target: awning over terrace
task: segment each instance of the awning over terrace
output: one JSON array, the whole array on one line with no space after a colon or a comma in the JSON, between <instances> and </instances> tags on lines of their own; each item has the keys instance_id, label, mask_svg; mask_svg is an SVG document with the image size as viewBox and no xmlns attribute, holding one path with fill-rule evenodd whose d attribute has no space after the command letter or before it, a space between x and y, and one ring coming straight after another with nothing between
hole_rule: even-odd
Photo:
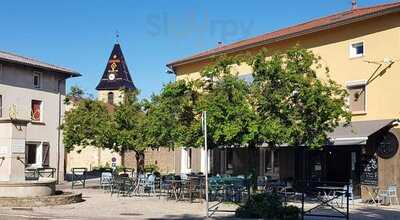
<instances>
[{"instance_id":1,"label":"awning over terrace","mask_svg":"<svg viewBox=\"0 0 400 220\"><path fill-rule=\"evenodd\" d=\"M333 132L328 135L329 141L329 145L341 146L346 145L365 145L369 137L375 133L383 129L394 126L398 121L397 119L388 119L384 120L379 120L359 121L351 122L348 126L341 125L336 128Z\"/></svg>"}]
</instances>

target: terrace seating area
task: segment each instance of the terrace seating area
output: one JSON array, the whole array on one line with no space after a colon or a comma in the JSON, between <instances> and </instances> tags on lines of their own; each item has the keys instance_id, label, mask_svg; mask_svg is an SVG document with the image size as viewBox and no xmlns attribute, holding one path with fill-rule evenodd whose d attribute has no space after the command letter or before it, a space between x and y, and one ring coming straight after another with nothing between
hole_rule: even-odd
<instances>
[{"instance_id":1,"label":"terrace seating area","mask_svg":"<svg viewBox=\"0 0 400 220\"><path fill-rule=\"evenodd\" d=\"M356 198L353 193L353 186L351 183L319 182L309 182L306 184L290 179L284 180L274 179L269 176L259 177L255 179L250 176L238 175L217 175L208 177L208 197L210 202L216 206L223 204L242 204L248 200L250 193L262 193L266 192L278 194L284 203L299 206L303 203L308 207L304 212L314 213L322 209L324 213L327 210L345 215L347 208L354 208L355 204L364 206L371 205L399 206L399 202L397 198L397 187L393 185L385 189L375 189L373 192L369 191L371 199L361 203L361 200ZM157 172L138 174L132 169L126 169L120 172L114 172L111 170L106 170L101 173L99 178L98 187L103 193L115 198L122 197L128 197L160 199L163 198L169 201L193 203L203 203L206 197L205 184L206 177L201 173L183 174L172 174L162 175ZM81 172L81 177L74 177L82 183L85 174ZM256 183L256 188L251 187L254 182ZM75 188L80 185L73 184ZM85 185L80 184L84 189Z\"/></svg>"}]
</instances>

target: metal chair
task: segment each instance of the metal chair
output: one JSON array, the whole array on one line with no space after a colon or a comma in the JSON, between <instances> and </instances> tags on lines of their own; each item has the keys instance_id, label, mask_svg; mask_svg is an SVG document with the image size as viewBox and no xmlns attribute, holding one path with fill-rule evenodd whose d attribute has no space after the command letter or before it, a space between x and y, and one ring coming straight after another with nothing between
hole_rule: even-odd
<instances>
[{"instance_id":1,"label":"metal chair","mask_svg":"<svg viewBox=\"0 0 400 220\"><path fill-rule=\"evenodd\" d=\"M102 172L101 174L100 183L100 187L104 190L111 190L112 183L113 177L111 172Z\"/></svg>"},{"instance_id":2,"label":"metal chair","mask_svg":"<svg viewBox=\"0 0 400 220\"><path fill-rule=\"evenodd\" d=\"M389 204L392 205L393 203L392 204L392 199L394 199L397 203L397 205L399 205L399 201L397 193L397 186L395 185L389 185L388 188L387 193L387 197L389 200Z\"/></svg>"},{"instance_id":3,"label":"metal chair","mask_svg":"<svg viewBox=\"0 0 400 220\"><path fill-rule=\"evenodd\" d=\"M86 178L87 168L72 168L72 190L76 185L80 185L84 188L85 188L86 182Z\"/></svg>"},{"instance_id":4,"label":"metal chair","mask_svg":"<svg viewBox=\"0 0 400 220\"><path fill-rule=\"evenodd\" d=\"M351 185L345 185L343 188L343 192L339 192L341 195L341 207L345 207L342 205L344 205L344 201L346 201L346 192L347 192L349 197L349 201L350 199L353 207L354 207L354 198L353 189L353 185L349 184ZM348 193L347 191L347 186L348 188Z\"/></svg>"},{"instance_id":5,"label":"metal chair","mask_svg":"<svg viewBox=\"0 0 400 220\"><path fill-rule=\"evenodd\" d=\"M156 180L156 176L153 174L148 177L146 182L145 183L145 189L148 189L149 191L149 196L152 192L154 196L156 193L155 187L156 188L155 184Z\"/></svg>"}]
</instances>

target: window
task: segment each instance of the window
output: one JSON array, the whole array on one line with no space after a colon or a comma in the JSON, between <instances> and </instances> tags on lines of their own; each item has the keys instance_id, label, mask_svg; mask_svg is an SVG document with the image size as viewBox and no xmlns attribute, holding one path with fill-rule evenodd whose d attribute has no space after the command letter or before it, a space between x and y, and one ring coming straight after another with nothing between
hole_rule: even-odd
<instances>
[{"instance_id":1,"label":"window","mask_svg":"<svg viewBox=\"0 0 400 220\"><path fill-rule=\"evenodd\" d=\"M265 155L265 174L268 176L279 176L279 152L275 150L266 150Z\"/></svg>"},{"instance_id":2,"label":"window","mask_svg":"<svg viewBox=\"0 0 400 220\"><path fill-rule=\"evenodd\" d=\"M349 82L351 83L347 83L347 87L349 94L348 100L348 104L350 109L353 114L362 114L366 113L366 83L364 82Z\"/></svg>"},{"instance_id":3,"label":"window","mask_svg":"<svg viewBox=\"0 0 400 220\"><path fill-rule=\"evenodd\" d=\"M33 75L33 82L34 88L40 88L41 86L41 74L37 72L36 71Z\"/></svg>"},{"instance_id":4,"label":"window","mask_svg":"<svg viewBox=\"0 0 400 220\"><path fill-rule=\"evenodd\" d=\"M275 175L279 176L279 152L276 150L274 150L273 153L273 171Z\"/></svg>"},{"instance_id":5,"label":"window","mask_svg":"<svg viewBox=\"0 0 400 220\"><path fill-rule=\"evenodd\" d=\"M2 102L2 95L0 95L0 119L2 116L2 110L3 109Z\"/></svg>"},{"instance_id":6,"label":"window","mask_svg":"<svg viewBox=\"0 0 400 220\"><path fill-rule=\"evenodd\" d=\"M109 104L114 104L114 93L113 92L109 92L108 94L107 101Z\"/></svg>"},{"instance_id":7,"label":"window","mask_svg":"<svg viewBox=\"0 0 400 220\"><path fill-rule=\"evenodd\" d=\"M354 43L350 45L350 58L354 58L361 57L364 55L364 43L362 42L357 42L359 43Z\"/></svg>"},{"instance_id":8,"label":"window","mask_svg":"<svg viewBox=\"0 0 400 220\"><path fill-rule=\"evenodd\" d=\"M36 100L32 100L31 105L31 117L32 121L38 122L42 121L43 114L42 107L42 101Z\"/></svg>"},{"instance_id":9,"label":"window","mask_svg":"<svg viewBox=\"0 0 400 220\"><path fill-rule=\"evenodd\" d=\"M187 168L190 169L192 168L192 150L190 147L187 151Z\"/></svg>"},{"instance_id":10,"label":"window","mask_svg":"<svg viewBox=\"0 0 400 220\"><path fill-rule=\"evenodd\" d=\"M38 145L36 144L27 144L26 149L26 164L30 165L35 164L36 164L37 160L36 161L37 157L37 151Z\"/></svg>"},{"instance_id":11,"label":"window","mask_svg":"<svg viewBox=\"0 0 400 220\"><path fill-rule=\"evenodd\" d=\"M234 166L233 162L234 158L234 149L227 149L226 152L226 162L227 170L233 170Z\"/></svg>"}]
</instances>

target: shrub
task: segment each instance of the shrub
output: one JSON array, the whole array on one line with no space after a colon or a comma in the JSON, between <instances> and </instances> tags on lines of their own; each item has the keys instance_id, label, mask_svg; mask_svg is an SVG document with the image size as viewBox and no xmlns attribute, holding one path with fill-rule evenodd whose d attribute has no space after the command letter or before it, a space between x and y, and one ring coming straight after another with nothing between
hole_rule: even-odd
<instances>
[{"instance_id":1,"label":"shrub","mask_svg":"<svg viewBox=\"0 0 400 220\"><path fill-rule=\"evenodd\" d=\"M272 219L295 220L299 218L300 209L294 206L283 206L282 201L278 195L274 193L266 193L262 194L256 194L251 196L243 206L239 207L236 211L236 217L243 218L255 218Z\"/></svg>"},{"instance_id":2,"label":"shrub","mask_svg":"<svg viewBox=\"0 0 400 220\"><path fill-rule=\"evenodd\" d=\"M159 169L157 165L153 164L149 164L144 166L144 171L147 173L152 173L158 171L158 169Z\"/></svg>"}]
</instances>

